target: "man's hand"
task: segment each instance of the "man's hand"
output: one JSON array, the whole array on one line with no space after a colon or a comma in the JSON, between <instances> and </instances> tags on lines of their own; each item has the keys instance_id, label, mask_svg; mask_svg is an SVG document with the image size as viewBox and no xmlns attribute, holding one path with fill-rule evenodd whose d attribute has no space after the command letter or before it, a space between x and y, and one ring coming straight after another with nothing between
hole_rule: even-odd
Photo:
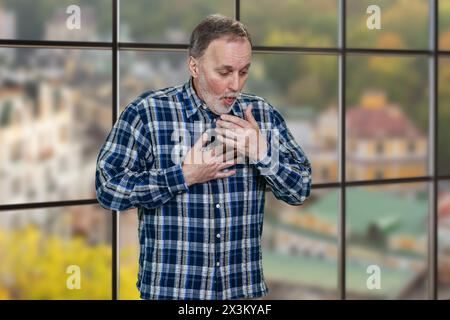
<instances>
[{"instance_id":1,"label":"man's hand","mask_svg":"<svg viewBox=\"0 0 450 320\"><path fill-rule=\"evenodd\" d=\"M214 148L207 150L203 150L204 145L208 142L208 134L206 131L196 142L192 148L187 153L182 165L183 174L187 185L189 186L197 183L201 183L215 179L226 178L235 174L236 170L232 170L225 172L221 171L236 164L235 150L228 148L229 152L223 152L224 149L222 144Z\"/></svg>"},{"instance_id":2,"label":"man's hand","mask_svg":"<svg viewBox=\"0 0 450 320\"><path fill-rule=\"evenodd\" d=\"M258 162L267 154L267 141L260 131L258 124L252 114L252 107L250 104L245 111L245 120L235 116L229 115L222 115L221 120L217 121L217 126L216 131L218 140L231 148L236 148L239 154L244 156L248 156L252 162Z\"/></svg>"}]
</instances>

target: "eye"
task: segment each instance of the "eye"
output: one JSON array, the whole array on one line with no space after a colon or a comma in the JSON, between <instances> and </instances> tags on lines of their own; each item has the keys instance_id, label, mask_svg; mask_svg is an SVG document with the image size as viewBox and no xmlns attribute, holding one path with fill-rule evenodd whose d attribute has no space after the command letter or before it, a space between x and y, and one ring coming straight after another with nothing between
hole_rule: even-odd
<instances>
[{"instance_id":1,"label":"eye","mask_svg":"<svg viewBox=\"0 0 450 320\"><path fill-rule=\"evenodd\" d=\"M219 71L219 74L222 76L226 76L231 72L225 71Z\"/></svg>"},{"instance_id":2,"label":"eye","mask_svg":"<svg viewBox=\"0 0 450 320\"><path fill-rule=\"evenodd\" d=\"M243 76L247 75L248 73L248 71L242 71L239 73Z\"/></svg>"}]
</instances>

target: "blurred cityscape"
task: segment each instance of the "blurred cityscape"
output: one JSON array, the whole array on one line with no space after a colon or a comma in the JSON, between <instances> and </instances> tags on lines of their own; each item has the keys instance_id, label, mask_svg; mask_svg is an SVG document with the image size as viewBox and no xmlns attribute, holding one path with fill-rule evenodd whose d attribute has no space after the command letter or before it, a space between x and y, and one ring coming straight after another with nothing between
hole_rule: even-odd
<instances>
[{"instance_id":1,"label":"blurred cityscape","mask_svg":"<svg viewBox=\"0 0 450 320\"><path fill-rule=\"evenodd\" d=\"M110 50L1 48L0 53L0 143L3 148L0 154L0 205L95 198L94 179L96 157L112 125L112 88L111 54ZM111 214L97 205L89 205L0 212L0 299L111 299ZM428 92L426 75L427 59L398 57L380 58L371 56L349 58L349 79L346 115L346 156L347 180L370 180L427 176L428 154ZM427 285L427 233L429 185L423 182L348 188L346 201L347 275L348 297L352 299L425 299ZM301 207L286 205L267 193L263 240L264 273L270 292L268 299L338 299L337 278L339 189L315 189L310 199ZM249 80L245 91L265 97L282 112L293 135L313 163L313 183L338 182L338 72L336 56L264 54L255 53ZM187 81L186 52L168 51L141 52L121 51L120 56L120 110L144 91L181 84ZM36 37L48 40L109 41L111 33L103 26L109 18L97 19L101 8L81 2L83 10L83 28L77 33L62 27L67 16L63 7L52 11L40 27L42 33ZM137 221L136 210L120 213L120 298L138 299L136 286L138 255ZM198 4L203 10L183 20L187 24L160 30L152 29L148 36L132 17L140 13L136 6L125 7L121 41L150 41L185 42L190 29L201 16L215 11L214 5L192 0L185 3ZM450 183L440 182L438 198L439 230L439 297L450 298ZM288 34L289 26L263 26L269 35L255 31L255 40L268 45L316 44L332 47L337 39L326 30L335 30L336 26L325 25L317 37L309 34L311 26L305 16L304 32ZM14 7L14 1L0 1L0 39L31 37L33 27L24 28L20 18L23 12ZM65 286L67 265L78 264L87 278L80 291L69 291ZM371 264L381 267L381 290L369 290L366 285L367 269ZM441 67L442 101L449 102L450 64ZM325 17L334 17L335 1L321 0L307 9L323 9ZM241 1L250 27L261 19L249 1ZM441 172L450 171L445 164L450 157L440 154ZM411 1L410 10L421 9L424 1ZM396 44L389 35L374 43ZM220 4L220 12L233 14L228 5ZM277 15L296 4L277 7ZM350 37L357 44L358 34ZM445 112L440 119L450 120Z\"/></svg>"}]
</instances>

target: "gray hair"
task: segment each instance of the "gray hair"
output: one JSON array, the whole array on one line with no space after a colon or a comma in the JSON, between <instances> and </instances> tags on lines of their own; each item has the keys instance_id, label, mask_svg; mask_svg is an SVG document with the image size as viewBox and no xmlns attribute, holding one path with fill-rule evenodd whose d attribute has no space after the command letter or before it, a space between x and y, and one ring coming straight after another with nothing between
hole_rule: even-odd
<instances>
[{"instance_id":1,"label":"gray hair","mask_svg":"<svg viewBox=\"0 0 450 320\"><path fill-rule=\"evenodd\" d=\"M189 55L195 58L198 58L202 56L209 45L214 40L223 37L229 37L230 39L241 38L247 39L250 43L252 45L251 37L245 25L240 22L228 17L217 14L213 14L208 16L196 26L191 35L189 47Z\"/></svg>"}]
</instances>

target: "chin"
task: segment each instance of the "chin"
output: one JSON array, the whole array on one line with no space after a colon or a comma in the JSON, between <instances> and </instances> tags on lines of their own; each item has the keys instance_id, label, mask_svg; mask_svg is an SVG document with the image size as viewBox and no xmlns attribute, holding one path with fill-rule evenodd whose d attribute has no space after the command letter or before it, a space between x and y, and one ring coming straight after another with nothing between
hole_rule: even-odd
<instances>
[{"instance_id":1,"label":"chin","mask_svg":"<svg viewBox=\"0 0 450 320\"><path fill-rule=\"evenodd\" d=\"M214 110L210 110L217 114L222 115L220 114L225 114L230 112L232 108L232 106L225 106L221 104L219 107L214 108Z\"/></svg>"},{"instance_id":2,"label":"chin","mask_svg":"<svg viewBox=\"0 0 450 320\"><path fill-rule=\"evenodd\" d=\"M233 107L226 107L219 111L220 114L226 114L230 112L232 108Z\"/></svg>"}]
</instances>

